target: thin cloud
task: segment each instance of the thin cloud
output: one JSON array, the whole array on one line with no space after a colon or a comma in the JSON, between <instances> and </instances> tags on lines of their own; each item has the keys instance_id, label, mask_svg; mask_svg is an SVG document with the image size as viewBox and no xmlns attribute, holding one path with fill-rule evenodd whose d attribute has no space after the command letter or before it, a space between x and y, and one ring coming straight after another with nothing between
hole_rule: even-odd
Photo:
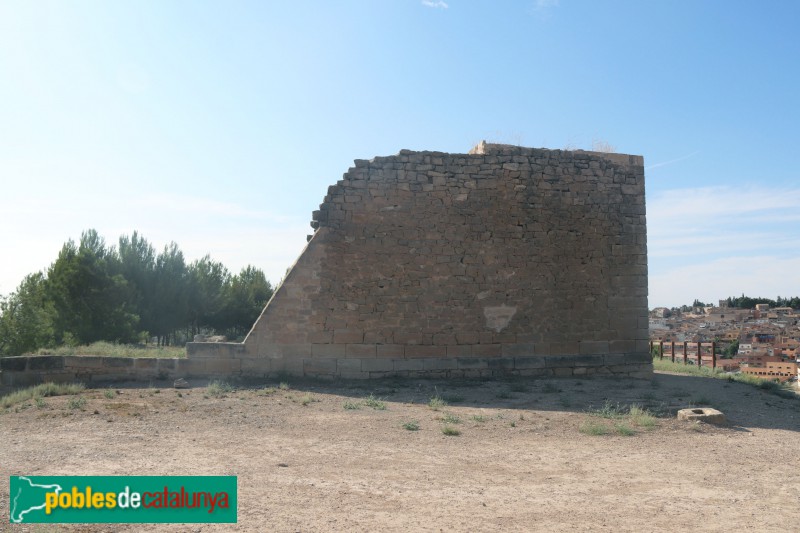
<instances>
[{"instance_id":1,"label":"thin cloud","mask_svg":"<svg viewBox=\"0 0 800 533\"><path fill-rule=\"evenodd\" d=\"M678 158L655 164L645 167L645 170L649 170L673 164L690 158L700 153L699 150L690 154Z\"/></svg>"},{"instance_id":2,"label":"thin cloud","mask_svg":"<svg viewBox=\"0 0 800 533\"><path fill-rule=\"evenodd\" d=\"M422 0L422 5L431 8L446 9L450 6L442 0Z\"/></svg>"},{"instance_id":3,"label":"thin cloud","mask_svg":"<svg viewBox=\"0 0 800 533\"><path fill-rule=\"evenodd\" d=\"M536 0L534 7L535 11L543 11L548 10L552 8L558 7L560 3L560 0Z\"/></svg>"}]
</instances>

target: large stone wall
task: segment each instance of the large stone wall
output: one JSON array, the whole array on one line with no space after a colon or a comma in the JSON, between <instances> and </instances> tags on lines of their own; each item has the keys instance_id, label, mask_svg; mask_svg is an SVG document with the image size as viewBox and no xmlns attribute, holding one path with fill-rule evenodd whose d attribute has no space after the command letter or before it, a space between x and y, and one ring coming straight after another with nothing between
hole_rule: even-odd
<instances>
[{"instance_id":1,"label":"large stone wall","mask_svg":"<svg viewBox=\"0 0 800 533\"><path fill-rule=\"evenodd\" d=\"M597 374L647 375L651 370L648 342L646 230L643 159L639 156L590 152L535 149L481 143L468 154L401 151L398 155L357 161L336 185L331 186L311 225L317 230L242 345L188 344L190 360L231 359L244 377L279 373L362 378L388 375L473 376L504 374L551 376Z\"/></svg>"}]
</instances>

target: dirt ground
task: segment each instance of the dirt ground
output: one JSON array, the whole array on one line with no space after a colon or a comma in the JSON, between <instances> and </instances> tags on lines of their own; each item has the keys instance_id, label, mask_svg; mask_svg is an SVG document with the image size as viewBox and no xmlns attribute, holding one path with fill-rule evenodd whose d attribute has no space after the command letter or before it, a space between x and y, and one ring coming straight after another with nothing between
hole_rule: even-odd
<instances>
[{"instance_id":1,"label":"dirt ground","mask_svg":"<svg viewBox=\"0 0 800 533\"><path fill-rule=\"evenodd\" d=\"M290 381L286 390L276 382L242 387L218 397L210 395L205 382L194 382L191 389L177 390L162 384L86 390L83 410L68 408L68 397L46 398L46 406L24 405L0 415L0 505L0 530L17 532L274 531L800 531L800 401L783 399L747 385L699 377L657 374L653 380L427 381L423 380L329 383ZM237 475L239 500L237 524L9 526L8 475ZM716 407L726 414L730 424L720 427L675 421L676 409L701 404ZM660 415L654 427L598 416L605 406L626 408L636 403ZM449 404L437 411L428 406L430 398L439 395ZM460 430L460 435L444 435L444 425ZM385 401L368 406L370 394ZM598 425L610 433L596 436Z\"/></svg>"}]
</instances>

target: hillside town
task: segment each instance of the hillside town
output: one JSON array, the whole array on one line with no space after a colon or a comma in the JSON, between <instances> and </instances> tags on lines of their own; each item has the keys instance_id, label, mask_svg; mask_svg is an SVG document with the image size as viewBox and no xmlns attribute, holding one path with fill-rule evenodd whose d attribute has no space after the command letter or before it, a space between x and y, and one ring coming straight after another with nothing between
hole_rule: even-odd
<instances>
[{"instance_id":1,"label":"hillside town","mask_svg":"<svg viewBox=\"0 0 800 533\"><path fill-rule=\"evenodd\" d=\"M690 354L686 359L687 364L695 364L698 344L713 343L716 357L714 363L718 369L728 372L739 372L774 381L798 383L800 355L800 311L791 307L772 307L765 303L757 304L754 309L731 308L726 300L720 300L718 306L697 306L687 309L659 307L650 311L649 322L650 340L655 352L670 356L676 354L676 360L683 360L685 349ZM701 363L706 364L706 355L701 355Z\"/></svg>"}]
</instances>

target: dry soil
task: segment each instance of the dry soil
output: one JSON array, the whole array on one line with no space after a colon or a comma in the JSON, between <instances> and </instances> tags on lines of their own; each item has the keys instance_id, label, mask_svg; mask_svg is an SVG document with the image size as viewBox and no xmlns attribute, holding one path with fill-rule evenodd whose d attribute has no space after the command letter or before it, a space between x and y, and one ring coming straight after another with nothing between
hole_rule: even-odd
<instances>
[{"instance_id":1,"label":"dry soil","mask_svg":"<svg viewBox=\"0 0 800 533\"><path fill-rule=\"evenodd\" d=\"M102 388L86 390L84 409L69 409L67 397L47 398L45 407L29 402L0 414L0 491L0 530L17 532L278 531L799 531L800 523L800 401L779 398L748 385L698 377L656 374L653 380L447 381L404 380L332 383L289 381L287 390L272 382L238 388L221 396L211 396L205 382L193 382L191 389L177 390L163 384L114 386L112 395ZM238 475L238 524L9 526L8 475ZM730 424L720 427L676 421L675 411L691 405L710 405L725 412ZM599 413L625 409L638 404L659 415L653 428L624 418L603 418ZM449 403L438 411L428 405L436 395ZM445 424L460 431L460 435L444 435ZM371 395L384 401L371 407L365 399ZM403 427L416 422L417 431Z\"/></svg>"}]
</instances>

